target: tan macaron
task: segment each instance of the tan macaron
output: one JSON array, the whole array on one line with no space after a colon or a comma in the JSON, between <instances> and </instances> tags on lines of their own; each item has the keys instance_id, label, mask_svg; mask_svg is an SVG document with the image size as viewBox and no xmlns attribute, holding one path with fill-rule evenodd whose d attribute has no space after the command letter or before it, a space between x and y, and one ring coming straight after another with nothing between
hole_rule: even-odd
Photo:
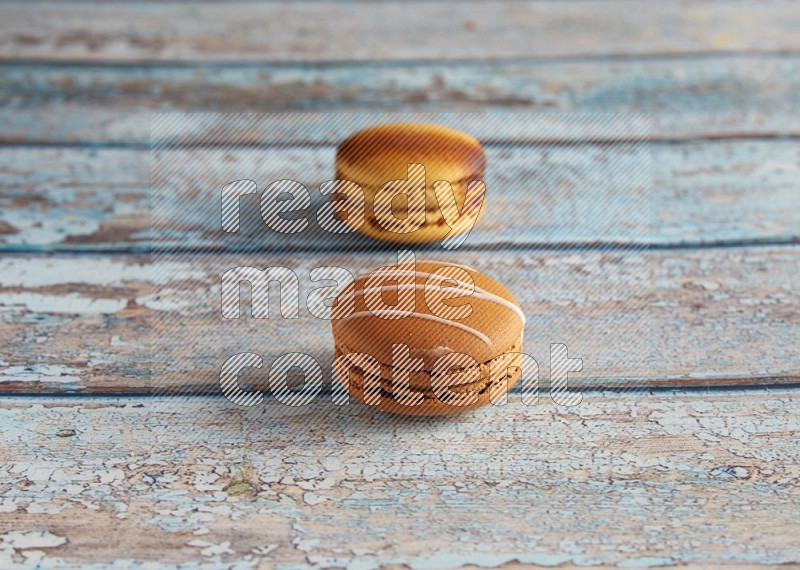
<instances>
[{"instance_id":1,"label":"tan macaron","mask_svg":"<svg viewBox=\"0 0 800 570\"><path fill-rule=\"evenodd\" d=\"M392 268L383 268L359 277L340 292L334 306L332 325L335 344L334 378L357 400L390 412L415 415L438 415L458 412L500 401L521 375L524 316L516 299L502 284L475 270L464 266L434 261L420 261L408 266L401 264Z\"/></svg>"},{"instance_id":2,"label":"tan macaron","mask_svg":"<svg viewBox=\"0 0 800 570\"><path fill-rule=\"evenodd\" d=\"M468 231L482 215L485 190L483 180L486 164L485 153L479 141L467 134L444 126L422 123L391 123L368 128L351 136L339 145L336 156L337 179L349 181L361 186L366 204L366 216L363 224L351 227L361 233L377 239L401 243L423 243L444 240ZM398 189L402 182L423 174L418 167L410 168L411 164L423 166L425 182L418 186L425 189L418 200L392 200L392 188ZM450 187L440 187L440 192L448 190L459 210L442 213L444 203L437 195L435 184L440 181L449 183ZM461 216L460 224L451 222Z\"/></svg>"}]
</instances>

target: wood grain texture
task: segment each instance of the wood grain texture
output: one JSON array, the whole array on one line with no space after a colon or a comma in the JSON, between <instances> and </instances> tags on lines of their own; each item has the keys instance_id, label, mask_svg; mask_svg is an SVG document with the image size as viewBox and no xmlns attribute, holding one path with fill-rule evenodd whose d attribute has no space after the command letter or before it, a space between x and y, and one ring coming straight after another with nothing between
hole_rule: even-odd
<instances>
[{"instance_id":1,"label":"wood grain texture","mask_svg":"<svg viewBox=\"0 0 800 570\"><path fill-rule=\"evenodd\" d=\"M504 245L576 246L596 243L649 244L661 246L794 241L800 236L800 189L795 181L800 177L800 148L792 141L718 141L687 144L584 145L570 148L488 146L487 211L466 243L466 248L481 249ZM12 147L4 149L6 164L0 168L0 251L139 251L149 249L152 238L150 152L124 149L51 149ZM260 191L276 179L293 178L306 184L312 196L311 221L324 200L317 190L320 182L333 178L334 147L291 148L256 151L188 151L171 155L175 166L169 180L176 202L185 206L185 212L173 215L174 239L161 238L159 243L176 248L219 247L225 242L219 228L219 190L228 182L246 177L257 181ZM254 244L263 250L375 249L375 244L349 236L335 237L318 229L287 236L270 231L259 219L251 219L247 231L259 238ZM243 217L258 211L258 196L243 200ZM606 202L594 204L600 188L606 188ZM614 215L609 215L612 201L620 206Z\"/></svg>"},{"instance_id":2,"label":"wood grain texture","mask_svg":"<svg viewBox=\"0 0 800 570\"><path fill-rule=\"evenodd\" d=\"M391 568L522 567L741 567L789 567L800 562L796 538L800 516L800 400L796 389L635 395L596 393L575 408L561 408L547 401L528 407L518 401L436 421L395 419L358 405L336 407L327 402L297 409L269 403L256 410L238 408L222 399L152 400L14 398L1 402L0 479L0 566L25 561L26 566L96 568L122 557L118 565L138 568L155 561L209 568L376 568L382 563Z\"/></svg>"},{"instance_id":3,"label":"wood grain texture","mask_svg":"<svg viewBox=\"0 0 800 570\"><path fill-rule=\"evenodd\" d=\"M87 3L53 4L37 3L35 10L22 1L0 4L0 52L4 59L57 59L95 61L190 60L312 62L388 59L394 60L535 58L757 51L787 52L800 49L797 33L800 17L792 0L774 0L755 4L681 1L648 5L646 10L627 0L583 0L566 2L453 3L449 2L371 3L316 2L312 4L283 2L206 4L202 3L149 3L98 5Z\"/></svg>"},{"instance_id":4,"label":"wood grain texture","mask_svg":"<svg viewBox=\"0 0 800 570\"><path fill-rule=\"evenodd\" d=\"M59 63L0 63L0 143L149 145L152 112L233 112L365 109L413 109L484 110L487 106L523 108L540 112L605 113L648 113L651 140L731 137L800 136L800 60L797 55L720 57L707 55L688 59L674 58L557 62L486 62L409 63L375 62L302 67L270 64L162 64L90 65ZM275 134L269 130L259 134L258 142L267 142Z\"/></svg>"},{"instance_id":5,"label":"wood grain texture","mask_svg":"<svg viewBox=\"0 0 800 570\"><path fill-rule=\"evenodd\" d=\"M262 354L267 365L251 379L255 388L265 387L270 363L281 354L300 350L316 358L328 379L333 347L329 323L309 315L304 300L315 285L308 276L311 267L337 265L357 275L397 261L392 252L308 254L286 252L275 254L158 257L156 265L132 256L8 256L0 262L0 309L4 318L0 333L0 390L21 393L150 393L154 390L189 393L219 393L219 369L228 356L246 351ZM800 287L800 250L799 246L658 251L648 255L615 251L555 252L527 251L461 252L454 256L417 253L418 257L457 260L500 280L517 296L527 316L525 351L538 361L543 386L549 377L549 343L566 342L572 357L584 359L583 372L570 374L571 384L585 390L607 386L623 389L653 386L696 386L794 384L800 382L798 291ZM297 273L300 284L300 317L296 320L281 320L274 305L271 319L222 320L219 313L219 287L222 271L241 265L288 267Z\"/></svg>"}]
</instances>

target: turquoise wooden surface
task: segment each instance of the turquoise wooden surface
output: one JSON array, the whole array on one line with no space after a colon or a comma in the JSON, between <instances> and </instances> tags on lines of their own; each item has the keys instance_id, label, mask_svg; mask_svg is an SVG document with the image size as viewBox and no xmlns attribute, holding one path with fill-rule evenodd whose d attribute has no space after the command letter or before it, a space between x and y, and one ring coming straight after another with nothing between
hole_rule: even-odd
<instances>
[{"instance_id":1,"label":"turquoise wooden surface","mask_svg":"<svg viewBox=\"0 0 800 570\"><path fill-rule=\"evenodd\" d=\"M291 3L0 3L0 520L0 568L152 568L350 568L685 567L790 568L800 565L797 439L800 326L800 209L800 11L792 0L753 3L548 0L535 2ZM258 410L229 410L220 399L185 395L214 392L215 380L203 358L192 357L200 340L181 307L211 294L225 256L185 257L171 279L155 272L149 259L150 121L153 112L287 112L282 123L238 138L246 147L280 147L300 111L385 111L555 112L547 130L532 134L516 123L478 133L507 176L528 171L546 142L581 151L562 155L558 168L533 170L545 179L566 171L622 172L625 137L570 129L570 113L640 113L650 118L651 196L649 274L619 264L642 245L603 219L589 233L551 219L528 223L542 211L503 184L462 257L499 277L531 286L519 293L533 322L527 343L541 353L540 335L558 327L583 340L588 372L576 380L587 398L577 409L524 407L518 402L439 422L393 422L362 408L289 410L270 401ZM358 241L321 245L311 233L283 243L264 240L265 257L304 270L321 259L367 269L389 260ZM251 169L266 178L279 168L315 180L328 177L335 142L349 131L306 129L305 144L271 165ZM288 349L298 340L273 322L241 333L252 341L268 336L271 350ZM172 366L181 395L154 401L152 372ZM330 352L326 331L305 321L299 336L322 359ZM208 227L182 228L175 243L187 250L209 245ZM227 331L206 322L201 340L237 344ZM563 196L584 205L592 188L575 182ZM619 383L631 380L649 389L625 394ZM153 344L153 320L171 324ZM652 288L631 293L644 276L652 278ZM175 132L190 144L208 135ZM188 186L201 172L174 181ZM251 170L247 157L233 163Z\"/></svg>"},{"instance_id":2,"label":"turquoise wooden surface","mask_svg":"<svg viewBox=\"0 0 800 570\"><path fill-rule=\"evenodd\" d=\"M676 57L577 60L460 61L340 63L321 66L304 66L268 63L140 63L91 65L86 63L0 62L0 99L5 103L0 118L0 141L11 143L73 144L148 147L150 118L152 112L184 111L249 112L260 111L439 108L451 111L461 109L477 111L490 107L522 108L545 112L637 112L650 114L652 141L700 138L797 136L800 132L796 111L800 95L800 60L796 55L744 54L721 56L706 54Z\"/></svg>"},{"instance_id":3,"label":"turquoise wooden surface","mask_svg":"<svg viewBox=\"0 0 800 570\"><path fill-rule=\"evenodd\" d=\"M659 143L612 146L591 144L553 151L545 161L546 145L519 147L496 144L487 146L490 165L486 214L463 247L475 249L503 245L549 247L589 245L641 246L648 243L657 248L794 243L800 235L800 190L796 182L800 175L799 146L792 140L726 140L688 142L683 144ZM150 151L120 149L12 147L3 150L8 162L0 171L0 252L147 252L150 246ZM210 150L172 181L176 198L193 209L191 226L182 226L172 247L219 246L217 231L218 214L211 198L225 182L224 173L233 179L252 177L264 188L269 182L292 175L307 184L314 201L311 212L316 212L322 199L317 190L320 182L333 178L333 145L308 149L275 149L259 152ZM288 246L304 250L369 249L376 245L350 236L335 239L318 231L286 237L262 230L255 246L268 252ZM592 202L599 184L612 185L614 197L628 201L626 209L637 228L619 229L618 218L601 216L590 224L583 218L570 220L570 210ZM649 175L622 180L626 167L649 159ZM559 180L558 201L545 203L537 199L545 192L552 194L554 180ZM188 192L200 190L209 196L209 201L192 201ZM648 213L633 216L631 203L650 208ZM175 153L175 160L188 161L193 153ZM594 179L575 174L586 168L592 169Z\"/></svg>"},{"instance_id":4,"label":"turquoise wooden surface","mask_svg":"<svg viewBox=\"0 0 800 570\"><path fill-rule=\"evenodd\" d=\"M585 359L585 371L571 375L572 384L588 389L629 385L639 388L700 387L797 384L800 364L796 350L797 330L795 292L800 285L800 272L786 271L800 262L796 246L664 250L649 254L595 250L562 252L496 248L491 251L460 252L460 260L501 280L514 290L529 317L525 349L540 362L543 387L547 380L549 342L566 342ZM8 369L0 378L0 385L6 393L149 394L157 385L173 392L218 392L218 371L223 352L249 350L272 357L301 348L323 363L331 361L333 346L328 323L312 317L304 307L296 323L274 318L262 321L222 322L216 311L220 273L241 264L285 266L297 272L303 300L314 286L309 280L309 269L316 265L336 265L361 273L393 262L392 252L288 252L265 254L206 255L176 254L155 259L170 269L151 265L148 256L112 255L8 256L0 265L4 286L0 290L4 324L0 332ZM417 253L418 258L453 259L445 253ZM33 353L36 368L26 371Z\"/></svg>"}]
</instances>

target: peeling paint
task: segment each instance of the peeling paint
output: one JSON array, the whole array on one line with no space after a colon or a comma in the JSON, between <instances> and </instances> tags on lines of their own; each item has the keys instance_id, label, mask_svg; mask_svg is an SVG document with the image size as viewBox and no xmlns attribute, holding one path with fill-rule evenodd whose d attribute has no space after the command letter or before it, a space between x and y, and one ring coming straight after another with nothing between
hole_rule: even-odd
<instances>
[{"instance_id":1,"label":"peeling paint","mask_svg":"<svg viewBox=\"0 0 800 570\"><path fill-rule=\"evenodd\" d=\"M361 406L287 414L277 403L258 413L226 405L223 399L196 398L176 406L131 406L131 401L85 397L67 402L18 397L0 405L0 425L6 426L0 452L20 459L0 465L0 496L0 511L14 514L15 533L45 528L67 515L80 518L82 524L54 534L68 538L55 555L44 551L39 561L58 568L62 556L90 564L101 562L77 547L92 528L103 528L143 566L153 550L178 554L184 563L211 567L248 563L289 568L372 568L384 564L417 568L500 567L504 565L649 567L687 565L701 561L724 564L788 564L800 561L800 551L792 539L800 495L800 448L787 439L800 432L800 402L796 389L774 389L760 391L664 392L632 399L620 393L599 393L571 411L549 404L534 409L514 403L440 421L401 422ZM57 438L57 430L80 425L78 437ZM230 493L237 485L247 485L244 493Z\"/></svg>"},{"instance_id":2,"label":"peeling paint","mask_svg":"<svg viewBox=\"0 0 800 570\"><path fill-rule=\"evenodd\" d=\"M79 382L81 370L75 368L63 365L49 365L31 364L33 365L13 366L0 370L0 383L11 382L38 382L47 383L70 384Z\"/></svg>"},{"instance_id":3,"label":"peeling paint","mask_svg":"<svg viewBox=\"0 0 800 570\"><path fill-rule=\"evenodd\" d=\"M27 293L3 293L0 297L0 311L18 308L34 312L57 314L112 314L121 310L127 305L127 299L100 299L84 297L78 294L52 295L25 292Z\"/></svg>"}]
</instances>

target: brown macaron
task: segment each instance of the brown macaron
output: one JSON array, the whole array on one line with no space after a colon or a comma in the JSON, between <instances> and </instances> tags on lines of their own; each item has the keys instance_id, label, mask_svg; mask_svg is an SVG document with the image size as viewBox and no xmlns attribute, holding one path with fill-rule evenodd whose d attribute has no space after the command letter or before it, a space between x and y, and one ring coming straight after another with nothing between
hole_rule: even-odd
<instances>
[{"instance_id":1,"label":"brown macaron","mask_svg":"<svg viewBox=\"0 0 800 570\"><path fill-rule=\"evenodd\" d=\"M500 401L521 375L524 316L516 299L502 284L475 270L464 266L435 261L414 261L380 269L362 276L341 290L335 301L332 324L335 347L334 378L357 400L390 412L414 415L439 415L459 412Z\"/></svg>"},{"instance_id":2,"label":"brown macaron","mask_svg":"<svg viewBox=\"0 0 800 570\"><path fill-rule=\"evenodd\" d=\"M366 205L366 215L354 225L346 219L341 220L356 231L377 239L401 243L423 243L443 240L468 232L482 215L485 190L483 179L487 160L482 145L468 134L440 125L407 122L380 125L357 132L339 145L336 155L337 179L352 182L360 186ZM402 192L410 188L415 190L405 199L395 199L398 191Z\"/></svg>"}]
</instances>

